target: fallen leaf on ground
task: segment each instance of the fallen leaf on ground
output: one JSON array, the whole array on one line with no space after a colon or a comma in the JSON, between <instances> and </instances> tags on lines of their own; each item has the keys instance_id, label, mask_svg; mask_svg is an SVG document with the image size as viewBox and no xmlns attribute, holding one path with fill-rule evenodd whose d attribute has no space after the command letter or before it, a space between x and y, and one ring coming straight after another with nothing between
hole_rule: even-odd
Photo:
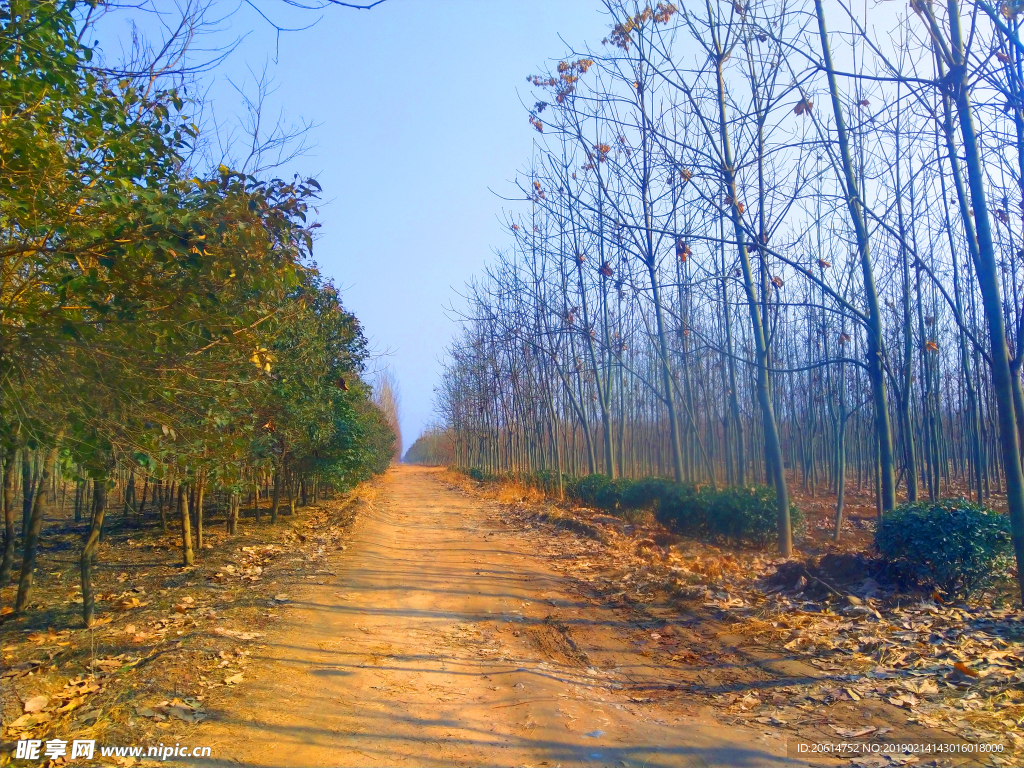
<instances>
[{"instance_id":1,"label":"fallen leaf on ground","mask_svg":"<svg viewBox=\"0 0 1024 768\"><path fill-rule=\"evenodd\" d=\"M24 714L9 724L8 729L26 728L30 728L41 723L49 722L52 718L52 715L48 713L37 713L35 714Z\"/></svg>"},{"instance_id":2,"label":"fallen leaf on ground","mask_svg":"<svg viewBox=\"0 0 1024 768\"><path fill-rule=\"evenodd\" d=\"M61 713L69 712L81 706L86 700L84 696L80 696L70 700L64 705L57 709L56 712Z\"/></svg>"},{"instance_id":3,"label":"fallen leaf on ground","mask_svg":"<svg viewBox=\"0 0 1024 768\"><path fill-rule=\"evenodd\" d=\"M219 627L214 627L211 631L214 635L222 637L230 637L241 640L252 640L263 636L263 633L253 632L245 632Z\"/></svg>"},{"instance_id":4,"label":"fallen leaf on ground","mask_svg":"<svg viewBox=\"0 0 1024 768\"><path fill-rule=\"evenodd\" d=\"M957 662L953 665L955 669L965 675L976 678L980 677L978 672L968 667L962 662Z\"/></svg>"},{"instance_id":5,"label":"fallen leaf on ground","mask_svg":"<svg viewBox=\"0 0 1024 768\"><path fill-rule=\"evenodd\" d=\"M45 695L37 695L26 700L23 705L23 711L29 714L42 711L45 708L49 701L49 697Z\"/></svg>"},{"instance_id":6,"label":"fallen leaf on ground","mask_svg":"<svg viewBox=\"0 0 1024 768\"><path fill-rule=\"evenodd\" d=\"M830 728L839 735L845 738L858 738L873 733L877 730L877 727L870 726L854 729L830 725Z\"/></svg>"}]
</instances>

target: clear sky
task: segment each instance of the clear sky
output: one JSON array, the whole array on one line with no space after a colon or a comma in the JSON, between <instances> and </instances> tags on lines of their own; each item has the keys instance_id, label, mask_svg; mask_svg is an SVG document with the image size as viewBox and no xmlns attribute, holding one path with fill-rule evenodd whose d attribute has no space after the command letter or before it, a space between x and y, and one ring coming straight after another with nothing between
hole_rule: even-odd
<instances>
[{"instance_id":1,"label":"clear sky","mask_svg":"<svg viewBox=\"0 0 1024 768\"><path fill-rule=\"evenodd\" d=\"M406 448L433 417L433 394L444 350L456 328L444 309L458 300L456 291L489 260L492 247L508 243L500 222L508 205L488 190L514 195L513 180L530 156L533 137L522 102L533 103L526 76L567 52L566 45L598 44L607 31L599 0L389 0L369 12L330 7L319 13L297 12L278 0L261 0L259 7L280 26L302 26L321 19L312 29L282 34L275 58L275 31L243 5L219 33L228 37L252 30L241 46L212 74L209 93L219 114L238 107L239 98L226 81L239 82L267 64L277 89L270 99L271 114L282 108L290 120L305 119L319 124L309 135L316 147L286 169L315 176L323 186L326 204L319 209L323 234L314 251L323 272L336 280L346 304L360 319L378 357L372 365L390 365L400 381L403 407L402 426Z\"/></svg>"}]
</instances>

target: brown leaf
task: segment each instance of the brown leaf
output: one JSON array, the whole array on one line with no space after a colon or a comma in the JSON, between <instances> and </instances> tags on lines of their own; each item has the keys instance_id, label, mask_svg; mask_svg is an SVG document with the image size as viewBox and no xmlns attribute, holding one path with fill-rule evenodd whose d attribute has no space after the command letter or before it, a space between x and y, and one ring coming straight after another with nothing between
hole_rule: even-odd
<instances>
[{"instance_id":1,"label":"brown leaf","mask_svg":"<svg viewBox=\"0 0 1024 768\"><path fill-rule=\"evenodd\" d=\"M195 722L196 718L194 713L189 707L180 706L161 706L154 708L158 713L163 714L169 717L191 723Z\"/></svg>"},{"instance_id":2,"label":"brown leaf","mask_svg":"<svg viewBox=\"0 0 1024 768\"><path fill-rule=\"evenodd\" d=\"M49 722L53 717L48 713L37 713L35 714L24 714L9 724L7 729L28 729L42 723Z\"/></svg>"},{"instance_id":3,"label":"brown leaf","mask_svg":"<svg viewBox=\"0 0 1024 768\"><path fill-rule=\"evenodd\" d=\"M80 696L72 699L64 705L56 710L56 712L61 713L69 712L81 706L85 702L86 698L85 696Z\"/></svg>"},{"instance_id":4,"label":"brown leaf","mask_svg":"<svg viewBox=\"0 0 1024 768\"><path fill-rule=\"evenodd\" d=\"M26 713L33 713L42 711L45 708L49 701L49 697L45 695L38 695L25 700L23 706L23 711Z\"/></svg>"},{"instance_id":5,"label":"brown leaf","mask_svg":"<svg viewBox=\"0 0 1024 768\"><path fill-rule=\"evenodd\" d=\"M953 665L955 669L963 674L977 679L981 675L976 671L968 667L962 662L957 662Z\"/></svg>"}]
</instances>

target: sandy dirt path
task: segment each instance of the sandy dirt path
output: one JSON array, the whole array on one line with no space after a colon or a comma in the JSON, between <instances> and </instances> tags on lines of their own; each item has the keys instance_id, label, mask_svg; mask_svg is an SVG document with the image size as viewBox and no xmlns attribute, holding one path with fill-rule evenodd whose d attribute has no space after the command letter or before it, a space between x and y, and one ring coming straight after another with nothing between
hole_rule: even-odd
<instances>
[{"instance_id":1,"label":"sandy dirt path","mask_svg":"<svg viewBox=\"0 0 1024 768\"><path fill-rule=\"evenodd\" d=\"M380 496L355 524L347 549L331 558L332 577L286 588L292 597L247 672L245 685L201 732L204 744L213 745L214 765L297 766L608 766L789 766L783 742L764 733L716 723L710 711L685 712L677 703L645 703L636 696L636 679L659 680L658 670L624 638L623 618L612 608L582 598L530 543L502 526L496 505L445 487L432 470L403 466L387 473Z\"/></svg>"}]
</instances>

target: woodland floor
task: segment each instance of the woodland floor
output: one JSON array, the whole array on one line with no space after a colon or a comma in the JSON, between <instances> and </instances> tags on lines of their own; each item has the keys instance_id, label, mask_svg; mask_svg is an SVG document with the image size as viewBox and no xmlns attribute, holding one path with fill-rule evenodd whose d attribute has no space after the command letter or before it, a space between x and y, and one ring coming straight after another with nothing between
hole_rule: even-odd
<instances>
[{"instance_id":1,"label":"woodland floor","mask_svg":"<svg viewBox=\"0 0 1024 768\"><path fill-rule=\"evenodd\" d=\"M808 764L792 756L795 742L883 741L1005 744L997 761L875 755L811 761L820 765L1018 765L1024 702L1020 612L1012 607L947 606L921 595L902 597L860 572L847 584L809 562L771 582L779 563L766 555L668 539L657 528L481 487L449 472L403 466L393 469L356 497L305 510L276 529L247 525L235 546L204 550L198 566L185 571L174 563L173 537L156 542L126 533L111 536L100 559L114 564L101 573L101 626L77 629L72 549L61 554L59 536L40 556L40 602L57 607L3 623L3 755L17 738L90 738L112 745L172 743L211 747L212 759L176 761L185 765L320 766L775 766ZM815 574L848 598L814 595ZM100 758L82 765L141 764Z\"/></svg>"}]
</instances>

